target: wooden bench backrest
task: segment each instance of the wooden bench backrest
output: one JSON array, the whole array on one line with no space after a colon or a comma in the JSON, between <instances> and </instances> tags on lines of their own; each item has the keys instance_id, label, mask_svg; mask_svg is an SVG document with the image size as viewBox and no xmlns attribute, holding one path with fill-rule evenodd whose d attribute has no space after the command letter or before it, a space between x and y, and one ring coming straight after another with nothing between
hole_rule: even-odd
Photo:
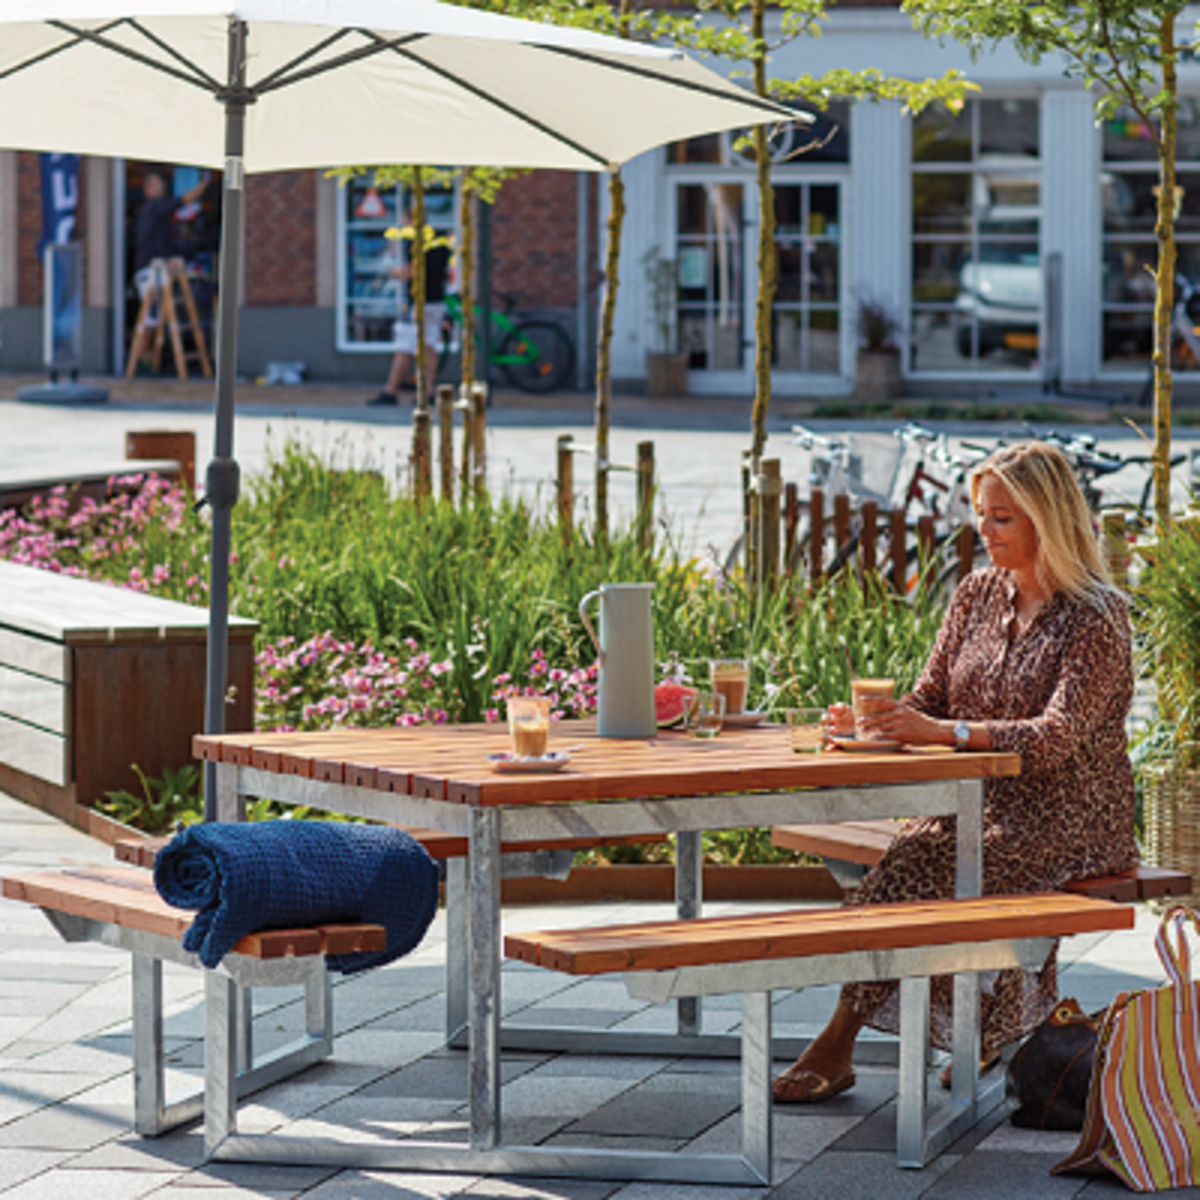
<instances>
[{"instance_id":1,"label":"wooden bench backrest","mask_svg":"<svg viewBox=\"0 0 1200 1200\"><path fill-rule=\"evenodd\" d=\"M3 878L3 896L49 909L180 940L191 924L194 914L169 906L159 896L147 871L134 868L111 867L68 870ZM386 929L374 924L331 924L311 928L263 931L249 935L237 943L233 952L260 959L383 950L386 946Z\"/></svg>"},{"instance_id":2,"label":"wooden bench backrest","mask_svg":"<svg viewBox=\"0 0 1200 1200\"><path fill-rule=\"evenodd\" d=\"M1135 912L1124 905L1060 893L1052 893L740 915L687 921L675 920L592 928L545 931L506 936L504 944L506 956L576 976L635 970L663 970L677 967L985 941L1021 937L1054 936L1132 928Z\"/></svg>"}]
</instances>

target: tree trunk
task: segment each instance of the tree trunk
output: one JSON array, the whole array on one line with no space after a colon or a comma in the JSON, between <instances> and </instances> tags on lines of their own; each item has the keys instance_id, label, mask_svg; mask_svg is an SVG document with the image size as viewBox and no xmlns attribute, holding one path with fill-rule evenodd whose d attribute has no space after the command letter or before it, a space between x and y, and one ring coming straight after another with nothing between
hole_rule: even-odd
<instances>
[{"instance_id":1,"label":"tree trunk","mask_svg":"<svg viewBox=\"0 0 1200 1200\"><path fill-rule=\"evenodd\" d=\"M758 592L762 587L762 556L758 551L762 544L762 505L757 486L761 472L761 460L767 437L766 424L771 395L771 363L772 353L771 318L777 278L774 201L770 167L769 141L766 125L754 126L754 137L759 215L757 263L758 284L755 309L755 391L752 414L750 522L749 556L750 578ZM767 55L764 29L766 0L752 0L752 34L756 48L753 59L753 80L755 94L767 97Z\"/></svg>"},{"instance_id":2,"label":"tree trunk","mask_svg":"<svg viewBox=\"0 0 1200 1200\"><path fill-rule=\"evenodd\" d=\"M461 382L468 396L475 377L474 255L474 230L475 194L469 183L469 169L463 173L460 195L460 224L462 236L459 258L459 290L461 306L460 338L461 344Z\"/></svg>"},{"instance_id":3,"label":"tree trunk","mask_svg":"<svg viewBox=\"0 0 1200 1200\"><path fill-rule=\"evenodd\" d=\"M619 170L614 170L609 177L609 209L604 277L604 293L600 316L597 351L595 410L595 539L598 551L603 555L607 548L609 531L608 526L609 435L611 390L611 349L615 309L619 284L619 256L625 210L623 181Z\"/></svg>"},{"instance_id":4,"label":"tree trunk","mask_svg":"<svg viewBox=\"0 0 1200 1200\"><path fill-rule=\"evenodd\" d=\"M1158 142L1160 184L1157 205L1156 235L1158 243L1154 324L1154 431L1153 472L1156 521L1160 531L1170 527L1170 465L1172 382L1171 360L1172 322L1175 298L1176 245L1175 238L1176 177L1175 164L1177 114L1176 107L1177 83L1174 33L1175 11L1164 14L1160 24L1160 58L1163 76L1163 91L1170 100L1163 111Z\"/></svg>"}]
</instances>

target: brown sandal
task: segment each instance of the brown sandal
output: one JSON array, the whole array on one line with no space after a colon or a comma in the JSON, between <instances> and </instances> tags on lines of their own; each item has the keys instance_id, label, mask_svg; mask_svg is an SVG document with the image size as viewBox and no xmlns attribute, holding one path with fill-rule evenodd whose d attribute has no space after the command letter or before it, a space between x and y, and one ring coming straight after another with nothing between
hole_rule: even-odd
<instances>
[{"instance_id":1,"label":"brown sandal","mask_svg":"<svg viewBox=\"0 0 1200 1200\"><path fill-rule=\"evenodd\" d=\"M789 1104L819 1103L853 1087L857 1077L851 1068L832 1081L808 1068L794 1064L773 1080L772 1092L775 1103Z\"/></svg>"}]
</instances>

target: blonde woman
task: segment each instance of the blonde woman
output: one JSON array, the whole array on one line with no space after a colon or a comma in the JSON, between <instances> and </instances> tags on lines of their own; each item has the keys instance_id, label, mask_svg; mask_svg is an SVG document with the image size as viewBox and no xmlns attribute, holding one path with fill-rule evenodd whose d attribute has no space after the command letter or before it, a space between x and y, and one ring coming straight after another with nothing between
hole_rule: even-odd
<instances>
[{"instance_id":1,"label":"blonde woman","mask_svg":"<svg viewBox=\"0 0 1200 1200\"><path fill-rule=\"evenodd\" d=\"M1125 724L1133 689L1130 631L1124 599L1108 580L1086 504L1065 455L1044 443L1032 442L998 450L975 470L971 487L978 529L992 566L971 575L957 588L928 662L914 690L864 727L864 731L912 744L1016 752L1022 759L1021 775L985 784L984 894L1052 891L1069 881L1123 871L1136 863L1133 778L1126 747ZM774 1081L774 1097L780 1103L815 1103L853 1087L852 1051L862 1026L898 1031L897 989L894 983L847 985L829 1024L796 1063ZM859 905L954 896L955 824L953 817L909 821L848 903ZM1025 1035L1050 1014L1057 998L1056 951L1039 971L1003 970L987 983L982 994L982 1064L993 1064L1002 1046ZM934 979L931 1038L943 1050L951 1047L951 979Z\"/></svg>"}]
</instances>

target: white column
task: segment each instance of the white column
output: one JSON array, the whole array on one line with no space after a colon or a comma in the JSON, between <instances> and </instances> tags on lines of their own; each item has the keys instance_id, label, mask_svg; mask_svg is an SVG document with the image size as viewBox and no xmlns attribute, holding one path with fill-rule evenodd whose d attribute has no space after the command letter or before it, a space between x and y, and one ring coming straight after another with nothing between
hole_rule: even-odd
<instances>
[{"instance_id":1,"label":"white column","mask_svg":"<svg viewBox=\"0 0 1200 1200\"><path fill-rule=\"evenodd\" d=\"M843 360L852 374L857 344L857 300L868 299L885 305L905 330L910 324L911 192L909 162L911 138L909 121L902 116L899 102L860 102L852 105L850 117L851 172L843 224L847 231L842 264L849 283L844 307Z\"/></svg>"},{"instance_id":2,"label":"white column","mask_svg":"<svg viewBox=\"0 0 1200 1200\"><path fill-rule=\"evenodd\" d=\"M614 379L644 378L646 351L654 348L653 313L650 306L645 271L645 255L656 246L664 257L674 257L665 211L666 184L662 150L653 150L626 163L622 168L626 209L619 262L619 286L612 345L612 375ZM608 207L608 177L602 174L598 179L601 195L599 223L599 265L603 265L606 254Z\"/></svg>"},{"instance_id":3,"label":"white column","mask_svg":"<svg viewBox=\"0 0 1200 1200\"><path fill-rule=\"evenodd\" d=\"M16 151L4 150L0 152L0 309L12 309L18 307L18 248L19 244L18 215L18 156Z\"/></svg>"},{"instance_id":4,"label":"white column","mask_svg":"<svg viewBox=\"0 0 1200 1200\"><path fill-rule=\"evenodd\" d=\"M1041 254L1060 252L1063 261L1062 364L1064 383L1087 384L1095 379L1099 371L1102 285L1100 256L1099 138L1095 128L1091 96L1080 86L1045 91L1042 102L1041 145L1042 176L1041 199Z\"/></svg>"},{"instance_id":5,"label":"white column","mask_svg":"<svg viewBox=\"0 0 1200 1200\"><path fill-rule=\"evenodd\" d=\"M80 164L86 175L86 225L87 233L85 273L86 305L91 308L108 309L112 299L111 259L109 234L112 222L112 160L100 157L85 157Z\"/></svg>"}]
</instances>

